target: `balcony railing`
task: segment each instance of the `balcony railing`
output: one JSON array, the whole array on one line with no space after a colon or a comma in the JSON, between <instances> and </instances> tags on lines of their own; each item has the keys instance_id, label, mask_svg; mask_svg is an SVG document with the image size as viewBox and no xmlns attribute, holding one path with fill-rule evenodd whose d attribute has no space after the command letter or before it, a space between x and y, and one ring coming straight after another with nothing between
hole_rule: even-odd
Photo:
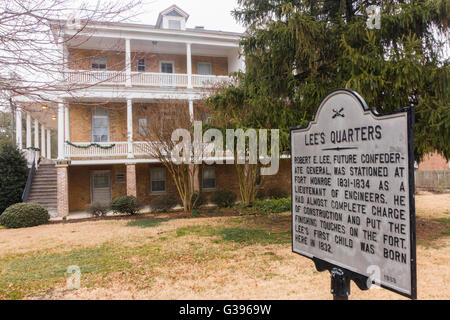
<instances>
[{"instance_id":1,"label":"balcony railing","mask_svg":"<svg viewBox=\"0 0 450 320\"><path fill-rule=\"evenodd\" d=\"M75 143L71 145L67 143L65 145L65 157L78 157L82 158L99 157L113 157L128 156L128 142L107 142L105 143L95 143L102 147L92 146L91 147L92 143Z\"/></svg>"},{"instance_id":2,"label":"balcony railing","mask_svg":"<svg viewBox=\"0 0 450 320\"><path fill-rule=\"evenodd\" d=\"M151 157L154 152L152 152L152 148L158 148L162 147L156 142L132 142L132 150L129 150L128 142L101 142L97 143L85 142L81 143L65 143L65 158L98 158L121 157L125 157L131 154L134 156L144 156ZM205 143L200 146L202 152L212 152L215 143ZM160 149L162 154L165 154L164 149Z\"/></svg>"},{"instance_id":3,"label":"balcony railing","mask_svg":"<svg viewBox=\"0 0 450 320\"><path fill-rule=\"evenodd\" d=\"M70 70L66 72L66 81L73 85L112 85L125 86L127 82L127 76L125 71L98 71ZM187 74L136 72L131 72L131 86L177 87L186 88L189 86L189 75ZM191 82L193 88L209 88L221 83L229 81L231 78L227 76L203 75L192 75Z\"/></svg>"}]
</instances>

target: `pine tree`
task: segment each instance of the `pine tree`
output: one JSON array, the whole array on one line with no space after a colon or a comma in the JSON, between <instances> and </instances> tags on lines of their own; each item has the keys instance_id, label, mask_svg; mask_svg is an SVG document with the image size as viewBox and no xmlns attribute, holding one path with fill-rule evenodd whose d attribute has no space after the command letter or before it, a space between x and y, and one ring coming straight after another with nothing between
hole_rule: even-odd
<instances>
[{"instance_id":1,"label":"pine tree","mask_svg":"<svg viewBox=\"0 0 450 320\"><path fill-rule=\"evenodd\" d=\"M0 214L8 207L13 204L21 202L22 193L23 193L27 178L27 161L19 150L10 144L5 144L0 150Z\"/></svg>"},{"instance_id":2,"label":"pine tree","mask_svg":"<svg viewBox=\"0 0 450 320\"><path fill-rule=\"evenodd\" d=\"M448 42L448 14L450 7L450 0L407 1L395 0L381 0L375 1L356 0L241 0L239 9L234 10L234 17L248 28L241 45L246 62L246 72L237 74L240 85L225 87L207 101L221 118L244 127L280 128L281 148L289 150L289 127L305 125L312 120L319 104L331 90L346 88L359 92L370 107L384 113L407 107L414 107L416 112L415 137L415 151L418 158L431 151L437 150L450 160L449 58L442 55L443 44ZM371 4L381 7L381 29L367 29L368 14L367 9Z\"/></svg>"}]
</instances>

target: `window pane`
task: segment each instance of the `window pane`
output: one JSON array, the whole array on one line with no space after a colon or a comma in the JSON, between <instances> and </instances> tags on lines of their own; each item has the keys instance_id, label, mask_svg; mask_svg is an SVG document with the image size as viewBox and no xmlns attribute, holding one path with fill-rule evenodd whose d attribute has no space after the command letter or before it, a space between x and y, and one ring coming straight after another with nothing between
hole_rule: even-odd
<instances>
[{"instance_id":1,"label":"window pane","mask_svg":"<svg viewBox=\"0 0 450 320\"><path fill-rule=\"evenodd\" d=\"M141 72L145 72L146 70L146 62L145 58L140 58L139 60L138 58L137 65L137 71Z\"/></svg>"},{"instance_id":2,"label":"window pane","mask_svg":"<svg viewBox=\"0 0 450 320\"><path fill-rule=\"evenodd\" d=\"M216 188L216 179L215 168L213 167L209 167L207 168L203 168L203 180L202 184L203 188L208 189L212 189Z\"/></svg>"},{"instance_id":3,"label":"window pane","mask_svg":"<svg viewBox=\"0 0 450 320\"><path fill-rule=\"evenodd\" d=\"M95 174L93 177L93 184L94 188L109 188L110 184L109 183L109 175L107 174Z\"/></svg>"},{"instance_id":4,"label":"window pane","mask_svg":"<svg viewBox=\"0 0 450 320\"><path fill-rule=\"evenodd\" d=\"M152 181L152 192L164 192L166 188L165 187L165 181Z\"/></svg>"},{"instance_id":5,"label":"window pane","mask_svg":"<svg viewBox=\"0 0 450 320\"><path fill-rule=\"evenodd\" d=\"M166 172L165 168L152 168L150 172L151 176L151 192L165 192L166 190Z\"/></svg>"},{"instance_id":6,"label":"window pane","mask_svg":"<svg viewBox=\"0 0 450 320\"><path fill-rule=\"evenodd\" d=\"M212 73L211 68L211 64L209 63L198 63L198 74L201 75L211 75Z\"/></svg>"},{"instance_id":7,"label":"window pane","mask_svg":"<svg viewBox=\"0 0 450 320\"><path fill-rule=\"evenodd\" d=\"M92 141L95 142L108 142L109 138L109 121L108 114L107 110L103 109L98 109L98 108L93 110L92 125Z\"/></svg>"},{"instance_id":8,"label":"window pane","mask_svg":"<svg viewBox=\"0 0 450 320\"><path fill-rule=\"evenodd\" d=\"M161 63L161 72L164 73L173 73L173 64L171 63Z\"/></svg>"},{"instance_id":9,"label":"window pane","mask_svg":"<svg viewBox=\"0 0 450 320\"><path fill-rule=\"evenodd\" d=\"M138 121L138 128L139 134L143 137L147 137L148 135L147 118L140 118Z\"/></svg>"},{"instance_id":10,"label":"window pane","mask_svg":"<svg viewBox=\"0 0 450 320\"><path fill-rule=\"evenodd\" d=\"M91 69L94 70L106 70L107 61L106 57L91 57L90 62L91 60Z\"/></svg>"},{"instance_id":11,"label":"window pane","mask_svg":"<svg viewBox=\"0 0 450 320\"><path fill-rule=\"evenodd\" d=\"M181 29L181 22L178 20L169 20L169 28L172 29Z\"/></svg>"}]
</instances>

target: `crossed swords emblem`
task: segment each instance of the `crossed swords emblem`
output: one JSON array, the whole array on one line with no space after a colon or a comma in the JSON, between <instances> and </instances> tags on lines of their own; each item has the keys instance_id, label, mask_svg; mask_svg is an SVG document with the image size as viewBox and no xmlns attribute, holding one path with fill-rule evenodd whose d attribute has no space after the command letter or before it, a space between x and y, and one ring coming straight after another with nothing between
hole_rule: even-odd
<instances>
[{"instance_id":1,"label":"crossed swords emblem","mask_svg":"<svg viewBox=\"0 0 450 320\"><path fill-rule=\"evenodd\" d=\"M338 112L336 109L333 109L334 114L332 118L333 119L334 119L339 116L341 117L345 117L346 116L342 113L344 109L345 108L341 108Z\"/></svg>"}]
</instances>

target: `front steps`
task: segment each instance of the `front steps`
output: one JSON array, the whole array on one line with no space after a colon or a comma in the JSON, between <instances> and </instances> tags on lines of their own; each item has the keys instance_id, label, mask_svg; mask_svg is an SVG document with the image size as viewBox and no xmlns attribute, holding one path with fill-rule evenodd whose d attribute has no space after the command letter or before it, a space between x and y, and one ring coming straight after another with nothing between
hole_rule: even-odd
<instances>
[{"instance_id":1,"label":"front steps","mask_svg":"<svg viewBox=\"0 0 450 320\"><path fill-rule=\"evenodd\" d=\"M57 216L57 173L54 162L50 164L40 164L38 169L33 179L29 196L27 202L32 203L36 203L47 209L51 217Z\"/></svg>"}]
</instances>

